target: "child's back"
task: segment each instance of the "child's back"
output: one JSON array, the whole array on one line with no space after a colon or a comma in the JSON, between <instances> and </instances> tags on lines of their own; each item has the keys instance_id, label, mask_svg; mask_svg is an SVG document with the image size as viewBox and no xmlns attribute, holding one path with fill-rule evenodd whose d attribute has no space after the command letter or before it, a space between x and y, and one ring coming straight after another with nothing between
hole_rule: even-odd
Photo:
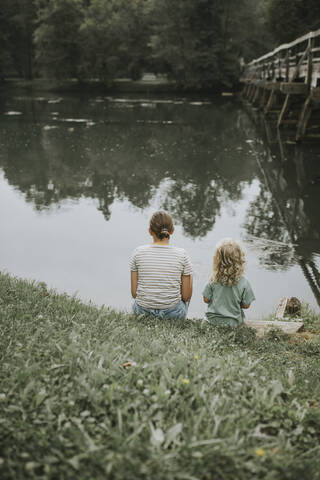
<instances>
[{"instance_id":1,"label":"child's back","mask_svg":"<svg viewBox=\"0 0 320 480\"><path fill-rule=\"evenodd\" d=\"M243 276L245 260L244 254L239 245L230 239L225 239L217 248L214 257L213 268L213 272L211 280L205 287L203 291L204 302L209 305L205 316L209 322L218 325L238 326L244 322L244 314L243 309L248 308L255 297L250 284L248 280Z\"/></svg>"}]
</instances>

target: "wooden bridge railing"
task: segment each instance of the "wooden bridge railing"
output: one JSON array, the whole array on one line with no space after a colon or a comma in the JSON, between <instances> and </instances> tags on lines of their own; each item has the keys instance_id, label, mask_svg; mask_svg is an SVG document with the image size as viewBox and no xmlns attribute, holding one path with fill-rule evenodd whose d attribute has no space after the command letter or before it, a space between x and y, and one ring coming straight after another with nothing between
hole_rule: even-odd
<instances>
[{"instance_id":1,"label":"wooden bridge railing","mask_svg":"<svg viewBox=\"0 0 320 480\"><path fill-rule=\"evenodd\" d=\"M301 140L307 133L308 124L314 110L319 109L320 101L320 29L311 32L287 44L283 44L274 50L245 65L241 80L244 84L243 96L256 106L264 109L264 113L278 112L277 126L279 127L285 124L296 126L296 141ZM320 139L320 124L319 132L315 130L314 125L312 135Z\"/></svg>"},{"instance_id":2,"label":"wooden bridge railing","mask_svg":"<svg viewBox=\"0 0 320 480\"><path fill-rule=\"evenodd\" d=\"M320 81L320 28L319 30L311 32L301 37L290 43L282 45L270 52L252 61L246 65L242 78L243 81L248 80L263 80L273 82L290 82L303 80L310 87L317 87Z\"/></svg>"}]
</instances>

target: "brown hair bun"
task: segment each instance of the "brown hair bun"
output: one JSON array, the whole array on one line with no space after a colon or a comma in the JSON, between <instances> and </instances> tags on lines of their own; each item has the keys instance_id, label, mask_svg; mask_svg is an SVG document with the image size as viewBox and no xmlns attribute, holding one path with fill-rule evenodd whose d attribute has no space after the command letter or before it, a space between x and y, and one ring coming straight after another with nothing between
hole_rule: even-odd
<instances>
[{"instance_id":1,"label":"brown hair bun","mask_svg":"<svg viewBox=\"0 0 320 480\"><path fill-rule=\"evenodd\" d=\"M153 214L150 220L150 228L153 233L161 240L165 238L169 239L171 234L173 230L173 222L171 217L166 211L159 210Z\"/></svg>"}]
</instances>

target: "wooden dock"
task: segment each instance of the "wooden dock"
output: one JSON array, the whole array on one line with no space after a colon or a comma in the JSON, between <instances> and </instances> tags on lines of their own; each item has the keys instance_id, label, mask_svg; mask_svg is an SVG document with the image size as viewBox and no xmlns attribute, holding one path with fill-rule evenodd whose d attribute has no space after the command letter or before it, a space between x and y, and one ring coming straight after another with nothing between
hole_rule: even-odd
<instances>
[{"instance_id":1,"label":"wooden dock","mask_svg":"<svg viewBox=\"0 0 320 480\"><path fill-rule=\"evenodd\" d=\"M244 85L242 97L255 107L263 110L266 115L274 115L278 128L287 127L295 129L295 140L300 141L306 137L320 141L320 29L303 36L288 44L284 44L263 56L245 65L241 80Z\"/></svg>"},{"instance_id":2,"label":"wooden dock","mask_svg":"<svg viewBox=\"0 0 320 480\"><path fill-rule=\"evenodd\" d=\"M272 330L278 329L287 334L290 335L294 334L300 331L303 327L303 321L260 321L246 320L245 325L254 329L257 333L257 337L263 337L267 333Z\"/></svg>"}]
</instances>

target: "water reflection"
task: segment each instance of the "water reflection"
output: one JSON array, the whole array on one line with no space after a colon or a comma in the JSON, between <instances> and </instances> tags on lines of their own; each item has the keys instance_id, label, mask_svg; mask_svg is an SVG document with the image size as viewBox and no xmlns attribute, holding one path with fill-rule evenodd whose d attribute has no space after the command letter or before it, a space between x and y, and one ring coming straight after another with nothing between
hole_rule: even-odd
<instances>
[{"instance_id":1,"label":"water reflection","mask_svg":"<svg viewBox=\"0 0 320 480\"><path fill-rule=\"evenodd\" d=\"M259 167L261 182L261 189L259 194L249 207L246 221L244 227L246 233L245 239L259 255L260 261L265 268L277 270L286 270L294 264L299 264L320 306L320 276L317 262L320 251L320 218L318 208L320 197L320 151L319 146L310 144L302 147L272 128L272 124L262 117L256 119L257 131L244 115L242 119L242 127L247 135L255 138L251 145ZM260 137L256 138L259 131Z\"/></svg>"},{"instance_id":2,"label":"water reflection","mask_svg":"<svg viewBox=\"0 0 320 480\"><path fill-rule=\"evenodd\" d=\"M244 241L258 259L260 269L286 275L293 266L299 265L317 301L320 305L319 255L320 251L320 217L318 213L320 178L320 151L311 145L300 147L282 139L269 125L260 119L257 127L240 106L232 102L216 100L212 103L182 99L119 98L27 97L0 99L0 166L8 183L14 186L37 211L53 211L60 208L67 199L79 202L85 198L94 200L94 205L108 223L112 221L113 206L119 202L128 203L141 213L153 206L168 209L189 239L203 246L204 239L216 230L218 221L227 213L230 218L241 204L245 205L244 221L239 226ZM250 186L255 193L249 201L244 197ZM208 263L207 250L198 265ZM10 112L21 112L21 115L4 115ZM132 246L128 245L125 255L129 255ZM230 233L219 227L225 236ZM234 217L234 224L238 226L238 219Z\"/></svg>"},{"instance_id":3,"label":"water reflection","mask_svg":"<svg viewBox=\"0 0 320 480\"><path fill-rule=\"evenodd\" d=\"M67 103L61 105L59 120L56 111L59 105L54 104L56 120L49 125L51 103L42 100L24 101L25 108L23 118L10 122L1 122L2 141L0 163L10 184L16 186L38 210L59 206L64 199L78 199L83 196L97 199L98 205L106 220L110 219L112 205L116 199L126 199L139 210L148 207L160 184L165 180L171 180L170 186L162 193L162 207L171 211L176 221L182 224L186 235L195 238L204 236L213 228L221 203L242 198L242 182L250 182L254 179L255 161L248 153L249 146L243 138L240 130L234 128L235 109L232 105L222 104L215 108L205 106L200 110L197 102L179 104L179 109L175 102L148 102L154 109L145 109L146 102L111 102L107 99L98 103L104 105L104 110L92 110L91 102L81 103L69 113ZM77 121L77 127L67 126L60 119L72 113L74 123L88 113L85 125ZM130 104L132 109L119 109Z\"/></svg>"}]
</instances>

